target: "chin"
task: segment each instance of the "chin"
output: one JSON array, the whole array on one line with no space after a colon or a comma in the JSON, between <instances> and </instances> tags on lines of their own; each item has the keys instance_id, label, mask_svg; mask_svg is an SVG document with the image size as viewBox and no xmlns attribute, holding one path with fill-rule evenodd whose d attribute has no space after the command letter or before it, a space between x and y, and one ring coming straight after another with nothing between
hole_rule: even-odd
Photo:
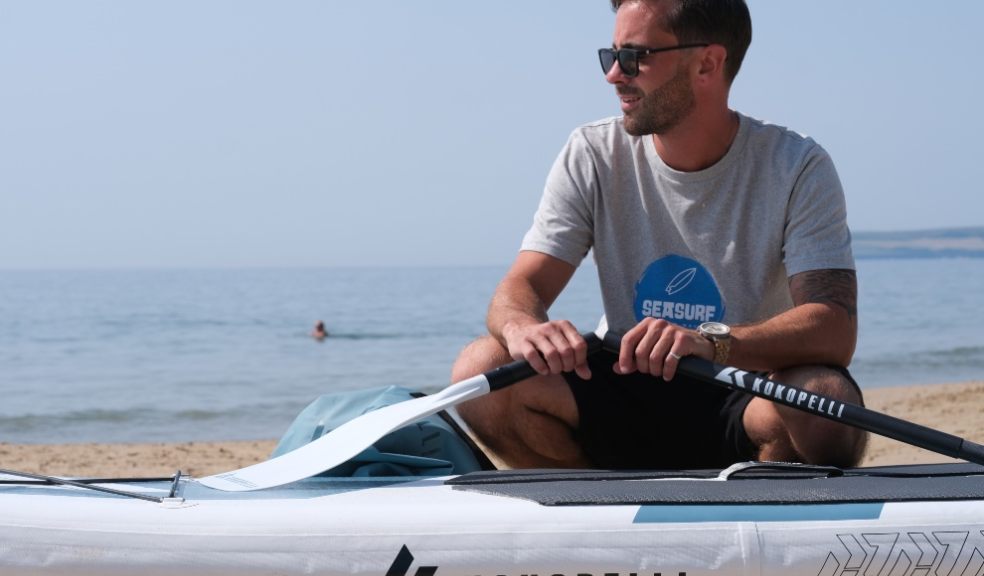
<instances>
[{"instance_id":1,"label":"chin","mask_svg":"<svg viewBox=\"0 0 984 576\"><path fill-rule=\"evenodd\" d=\"M623 127L626 133L637 137L653 133L647 130L646 130L644 126L640 126L637 122L632 121L628 116L623 117Z\"/></svg>"}]
</instances>

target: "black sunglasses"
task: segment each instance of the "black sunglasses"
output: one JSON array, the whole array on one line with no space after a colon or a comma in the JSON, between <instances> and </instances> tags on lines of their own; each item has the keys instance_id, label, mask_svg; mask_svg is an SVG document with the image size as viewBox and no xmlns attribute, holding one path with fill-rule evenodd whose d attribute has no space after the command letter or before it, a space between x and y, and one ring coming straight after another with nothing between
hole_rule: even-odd
<instances>
[{"instance_id":1,"label":"black sunglasses","mask_svg":"<svg viewBox=\"0 0 984 576\"><path fill-rule=\"evenodd\" d=\"M661 48L645 48L641 49L625 48L617 50L610 48L603 48L598 50L599 58L603 72L607 75L617 61L622 72L625 76L634 77L639 74L639 59L643 56L654 53L699 47L707 47L710 43L693 43Z\"/></svg>"}]
</instances>

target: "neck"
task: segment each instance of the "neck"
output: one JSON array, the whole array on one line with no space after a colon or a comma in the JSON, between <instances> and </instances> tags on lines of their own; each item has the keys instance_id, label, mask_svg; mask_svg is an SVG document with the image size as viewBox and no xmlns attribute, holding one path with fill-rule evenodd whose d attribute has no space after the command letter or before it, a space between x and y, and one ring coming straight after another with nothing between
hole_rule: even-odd
<instances>
[{"instance_id":1,"label":"neck","mask_svg":"<svg viewBox=\"0 0 984 576\"><path fill-rule=\"evenodd\" d=\"M682 122L667 133L652 136L656 150L663 162L673 169L685 172L694 172L711 167L726 155L737 134L739 121L737 113L724 106L716 113L709 113L696 110Z\"/></svg>"}]
</instances>

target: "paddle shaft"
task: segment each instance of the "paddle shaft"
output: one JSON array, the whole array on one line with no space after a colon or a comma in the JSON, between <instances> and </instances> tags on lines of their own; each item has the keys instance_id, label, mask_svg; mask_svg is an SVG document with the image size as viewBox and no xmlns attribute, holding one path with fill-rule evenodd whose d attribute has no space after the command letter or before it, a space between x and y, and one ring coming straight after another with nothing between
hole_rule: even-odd
<instances>
[{"instance_id":1,"label":"paddle shaft","mask_svg":"<svg viewBox=\"0 0 984 576\"><path fill-rule=\"evenodd\" d=\"M680 360L677 373L711 384L728 389L742 391L811 414L846 424L941 454L979 464L984 464L984 446L956 436L823 395L785 384L735 368L716 364L700 358L690 356ZM616 353L620 351L621 335L610 332L604 336L604 349Z\"/></svg>"}]
</instances>

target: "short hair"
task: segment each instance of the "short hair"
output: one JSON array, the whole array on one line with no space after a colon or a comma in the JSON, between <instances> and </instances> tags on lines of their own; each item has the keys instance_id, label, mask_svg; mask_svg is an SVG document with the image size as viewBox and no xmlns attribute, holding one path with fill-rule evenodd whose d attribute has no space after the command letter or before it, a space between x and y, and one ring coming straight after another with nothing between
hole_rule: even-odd
<instances>
[{"instance_id":1,"label":"short hair","mask_svg":"<svg viewBox=\"0 0 984 576\"><path fill-rule=\"evenodd\" d=\"M727 51L727 59L725 65L726 77L729 83L733 81L737 74L752 38L752 29L749 11L744 0L661 0L670 6L665 16L664 26L677 37L681 43L694 43L705 42L723 45ZM612 9L616 11L627 2L648 0L611 0Z\"/></svg>"}]
</instances>

